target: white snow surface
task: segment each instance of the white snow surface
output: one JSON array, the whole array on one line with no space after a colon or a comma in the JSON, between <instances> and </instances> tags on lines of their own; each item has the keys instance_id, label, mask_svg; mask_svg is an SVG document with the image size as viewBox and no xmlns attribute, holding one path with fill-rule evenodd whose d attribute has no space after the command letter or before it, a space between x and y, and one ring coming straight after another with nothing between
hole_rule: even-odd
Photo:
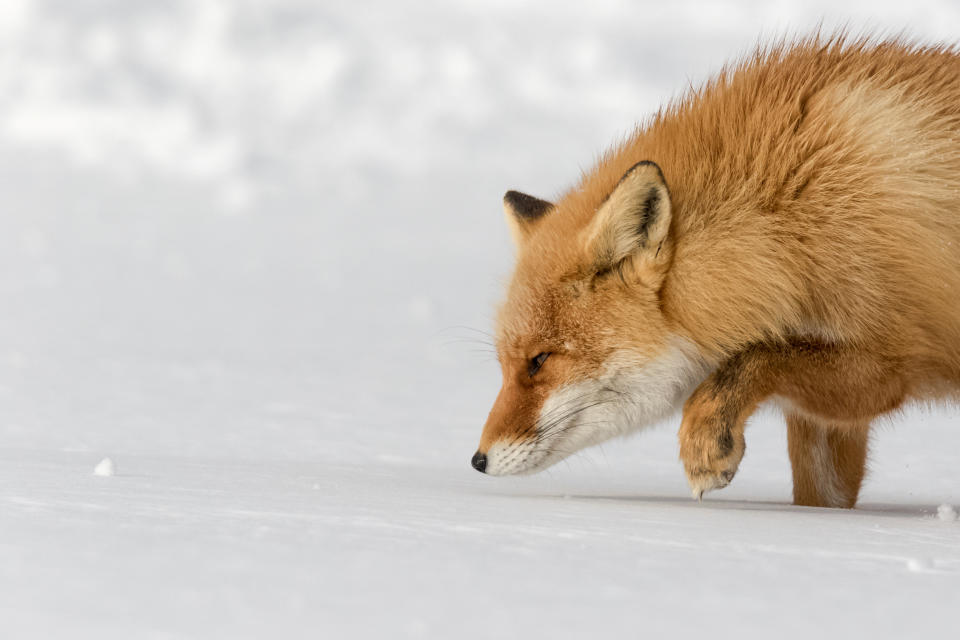
<instances>
[{"instance_id":1,"label":"white snow surface","mask_svg":"<svg viewBox=\"0 0 960 640\"><path fill-rule=\"evenodd\" d=\"M0 633L3 638L289 638L872 637L954 636L960 627L960 524L936 507L960 503L960 444L955 407L914 408L886 421L874 437L870 471L857 510L793 508L783 424L771 409L751 421L746 459L731 487L692 502L677 457L677 417L637 437L589 450L536 477L490 479L468 465L500 378L486 335L512 256L498 201L508 187L554 198L607 146L652 111L764 37L840 25L952 42L960 41L960 9L955 2L674 2L652 6L599 0L584 4L469 1L434 3L263 1L6 0L0 7ZM90 472L108 452L124 471L106 481Z\"/></svg>"}]
</instances>

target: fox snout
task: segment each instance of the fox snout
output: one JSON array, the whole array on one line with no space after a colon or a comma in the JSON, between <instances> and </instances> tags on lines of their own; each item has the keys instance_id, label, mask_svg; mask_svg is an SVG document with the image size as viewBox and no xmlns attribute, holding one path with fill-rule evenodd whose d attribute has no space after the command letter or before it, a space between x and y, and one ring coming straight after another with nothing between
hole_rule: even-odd
<instances>
[{"instance_id":1,"label":"fox snout","mask_svg":"<svg viewBox=\"0 0 960 640\"><path fill-rule=\"evenodd\" d=\"M527 461L528 454L536 443L538 417L548 390L531 383L531 376L516 362L504 367L504 381L486 421L478 447L470 462L475 470L490 475L505 475L521 472Z\"/></svg>"}]
</instances>

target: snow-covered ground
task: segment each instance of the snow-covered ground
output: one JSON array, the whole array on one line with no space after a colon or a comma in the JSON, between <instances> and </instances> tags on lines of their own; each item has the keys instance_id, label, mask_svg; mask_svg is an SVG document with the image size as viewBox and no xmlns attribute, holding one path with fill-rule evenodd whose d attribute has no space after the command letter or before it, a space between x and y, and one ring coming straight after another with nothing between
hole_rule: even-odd
<instances>
[{"instance_id":1,"label":"snow-covered ground","mask_svg":"<svg viewBox=\"0 0 960 640\"><path fill-rule=\"evenodd\" d=\"M607 444L531 478L488 478L468 466L500 378L483 339L512 256L498 203L507 187L553 197L636 120L765 36L845 23L888 33L905 30L928 40L960 41L960 9L955 2L712 2L543 4L481 1L430 3L276 1L3 0L0 14L0 638L680 637L953 636L960 632L960 526L940 504L960 506L960 446L957 409L910 410L878 431L861 505L853 512L792 508L783 426L770 411L748 430L748 454L733 485L698 504L690 500L676 452L676 420L629 440ZM114 475L93 473L105 456L115 463Z\"/></svg>"}]
</instances>

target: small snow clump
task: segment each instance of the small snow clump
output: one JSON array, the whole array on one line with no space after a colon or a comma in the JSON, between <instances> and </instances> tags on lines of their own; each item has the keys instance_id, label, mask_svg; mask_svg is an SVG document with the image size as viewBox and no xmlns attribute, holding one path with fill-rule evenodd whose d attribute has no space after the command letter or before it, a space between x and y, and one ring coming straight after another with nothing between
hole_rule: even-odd
<instances>
[{"instance_id":1,"label":"small snow clump","mask_svg":"<svg viewBox=\"0 0 960 640\"><path fill-rule=\"evenodd\" d=\"M115 475L115 466L113 461L109 458L105 458L99 463L98 463L94 469L93 474L97 476L110 477Z\"/></svg>"},{"instance_id":2,"label":"small snow clump","mask_svg":"<svg viewBox=\"0 0 960 640\"><path fill-rule=\"evenodd\" d=\"M952 522L958 520L958 514L956 509L952 506L948 504L941 504L937 510L937 516L941 521Z\"/></svg>"},{"instance_id":3,"label":"small snow clump","mask_svg":"<svg viewBox=\"0 0 960 640\"><path fill-rule=\"evenodd\" d=\"M913 572L925 572L933 569L934 565L932 559L920 557L922 558L912 558L907 561L907 568Z\"/></svg>"}]
</instances>

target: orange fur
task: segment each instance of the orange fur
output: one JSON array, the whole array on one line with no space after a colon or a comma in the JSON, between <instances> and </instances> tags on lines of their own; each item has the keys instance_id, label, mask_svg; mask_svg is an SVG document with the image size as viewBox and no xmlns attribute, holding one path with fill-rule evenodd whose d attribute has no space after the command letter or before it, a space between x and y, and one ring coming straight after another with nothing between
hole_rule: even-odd
<instances>
[{"instance_id":1,"label":"orange fur","mask_svg":"<svg viewBox=\"0 0 960 640\"><path fill-rule=\"evenodd\" d=\"M868 422L905 401L954 394L960 381L960 59L956 49L834 37L769 47L726 69L706 85L665 108L613 149L546 213L523 223L515 272L497 322L498 351L504 370L504 387L484 430L481 452L500 442L506 450L527 442L529 466L505 466L504 474L534 470L610 433L589 437L575 416L563 438L544 435L552 396L574 399L571 389L591 393L617 421L642 412L641 402L610 381L650 380L649 371L695 377L681 429L681 455L695 493L725 485L740 460L710 449L728 431L737 443L744 423L758 403L776 395L791 406L791 450L797 503L852 507L860 483ZM841 500L819 495L812 475L810 429L858 435L855 444L830 434L825 455L846 487ZM535 377L526 375L526 363L539 352L551 354ZM640 161L652 161L662 172L663 182L645 168L629 172ZM629 235L646 217L667 225ZM554 449L547 457L535 453L545 439ZM621 247L632 238L637 249L628 256ZM595 408L582 414L604 419ZM618 258L604 268L604 255ZM678 381L671 389L691 391Z\"/></svg>"}]
</instances>

